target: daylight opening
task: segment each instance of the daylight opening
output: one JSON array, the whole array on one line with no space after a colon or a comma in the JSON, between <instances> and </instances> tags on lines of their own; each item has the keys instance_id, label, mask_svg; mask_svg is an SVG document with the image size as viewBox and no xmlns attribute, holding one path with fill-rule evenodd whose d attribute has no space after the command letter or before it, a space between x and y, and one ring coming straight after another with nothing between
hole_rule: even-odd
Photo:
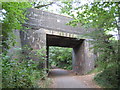
<instances>
[{"instance_id":1,"label":"daylight opening","mask_svg":"<svg viewBox=\"0 0 120 90\"><path fill-rule=\"evenodd\" d=\"M55 47L51 46L50 48L49 46L49 68L52 69L59 68L68 70L72 70L72 48L57 47Z\"/></svg>"}]
</instances>

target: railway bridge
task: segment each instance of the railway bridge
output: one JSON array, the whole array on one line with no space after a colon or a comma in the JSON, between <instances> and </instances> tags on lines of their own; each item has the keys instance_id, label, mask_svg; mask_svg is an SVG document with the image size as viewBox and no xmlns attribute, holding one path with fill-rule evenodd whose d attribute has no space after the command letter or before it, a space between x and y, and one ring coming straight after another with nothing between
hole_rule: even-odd
<instances>
[{"instance_id":1,"label":"railway bridge","mask_svg":"<svg viewBox=\"0 0 120 90\"><path fill-rule=\"evenodd\" d=\"M91 48L91 44L87 41L91 40L89 38L85 38L83 35L90 32L94 30L95 29L89 28L85 28L80 25L80 23L77 27L73 27L65 24L74 19L61 15L56 14L44 11L37 9L30 8L29 10L28 8L28 16L27 14L28 19L26 23L23 25L28 28L24 31L20 31L19 35L20 33L21 46L23 46L27 45L33 49L31 50L35 50L44 48L48 51L44 52L46 53L46 59L44 63L44 67L49 68L49 47L51 46L55 46L64 47L73 48L72 55L72 62L73 71L74 71L80 74L84 74L88 72L94 68L94 60L95 56L92 49L91 51L89 48L90 46ZM36 59L35 57L34 59Z\"/></svg>"}]
</instances>

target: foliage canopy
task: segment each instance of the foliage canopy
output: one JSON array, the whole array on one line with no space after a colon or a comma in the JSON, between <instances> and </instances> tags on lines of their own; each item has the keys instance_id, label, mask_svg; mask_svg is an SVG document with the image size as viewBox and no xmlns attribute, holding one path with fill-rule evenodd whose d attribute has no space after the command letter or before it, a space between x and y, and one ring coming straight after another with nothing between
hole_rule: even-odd
<instances>
[{"instance_id":1,"label":"foliage canopy","mask_svg":"<svg viewBox=\"0 0 120 90\"><path fill-rule=\"evenodd\" d=\"M101 73L97 76L95 80L100 84L101 84L104 82L104 87L119 87L118 82L119 72L118 70L120 63L118 59L119 59L118 50L119 44L117 40L115 38L114 40L114 35L113 35L108 32L112 31L113 32L117 30L118 33L119 31L119 26L118 24L120 16L120 11L119 2L99 2L87 3L83 5L79 5L76 7L71 7L73 6L73 2L67 2L65 7L62 8L62 12L65 13L66 13L74 18L74 20L70 21L68 24L68 25L77 26L78 23L81 23L83 27L89 28L90 27L95 28L96 30L92 32L85 35L94 40L90 42L93 44L93 49L95 50L95 54L98 56L96 66L101 67L103 71L103 73ZM116 69L115 72L111 73L107 71L109 71L112 70L112 68ZM104 74L110 75L108 76L110 77L104 76ZM106 81L106 85L105 82L103 81ZM101 79L103 80L98 80ZM113 83L111 82L114 81ZM118 35L119 37L119 34ZM111 78L110 76L111 75Z\"/></svg>"}]
</instances>

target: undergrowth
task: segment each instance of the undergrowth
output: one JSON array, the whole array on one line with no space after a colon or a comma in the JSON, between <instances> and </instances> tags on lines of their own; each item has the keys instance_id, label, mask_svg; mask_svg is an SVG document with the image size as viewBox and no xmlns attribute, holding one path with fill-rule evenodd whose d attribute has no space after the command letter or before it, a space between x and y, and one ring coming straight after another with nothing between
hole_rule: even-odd
<instances>
[{"instance_id":1,"label":"undergrowth","mask_svg":"<svg viewBox=\"0 0 120 90\"><path fill-rule=\"evenodd\" d=\"M98 85L102 86L100 87L109 88L119 88L120 84L119 83L119 75L120 71L118 70L118 66L119 65L115 64L114 65L105 69L101 72L96 75L94 79Z\"/></svg>"},{"instance_id":2,"label":"undergrowth","mask_svg":"<svg viewBox=\"0 0 120 90\"><path fill-rule=\"evenodd\" d=\"M42 59L39 57L38 56L39 61L36 61L31 58L32 57L31 55L33 54L32 51L28 51L30 52L26 55L25 53L23 56L22 51L24 50L21 50L17 49L14 53L13 55L11 52L11 55L4 55L3 53L2 58L2 88L38 88L42 86L39 86L37 82L43 78L46 77L45 70L42 68L40 68L40 63L42 63ZM40 57L41 53L40 55L41 50L37 50L36 53L36 58L38 54ZM29 49L28 47L27 50ZM34 53L35 55L35 52Z\"/></svg>"},{"instance_id":3,"label":"undergrowth","mask_svg":"<svg viewBox=\"0 0 120 90\"><path fill-rule=\"evenodd\" d=\"M59 68L70 70L72 69L72 53L71 55L72 49L71 48L67 48L55 47L50 47L49 53L50 52L49 56L50 58L49 57L51 67L54 66L55 66Z\"/></svg>"}]
</instances>

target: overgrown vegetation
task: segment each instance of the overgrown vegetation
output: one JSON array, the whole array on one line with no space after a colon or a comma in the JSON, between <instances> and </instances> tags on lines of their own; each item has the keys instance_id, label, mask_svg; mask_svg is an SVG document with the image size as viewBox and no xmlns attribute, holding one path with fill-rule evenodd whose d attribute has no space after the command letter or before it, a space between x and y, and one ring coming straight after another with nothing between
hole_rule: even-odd
<instances>
[{"instance_id":1,"label":"overgrown vegetation","mask_svg":"<svg viewBox=\"0 0 120 90\"><path fill-rule=\"evenodd\" d=\"M25 47L24 49L26 52L26 50L30 52L28 53L23 55L22 52L24 51L17 48L15 48L17 49L13 51L17 53L12 53L8 55L2 56L3 57L2 66L2 88L37 88L42 86L38 85L39 80L40 80L46 77L46 74L44 69L43 66L44 59L45 55L44 56L42 48L41 50L39 50L29 51L30 49ZM34 59L31 58L34 58L35 55L37 57L39 61L35 61Z\"/></svg>"},{"instance_id":2,"label":"overgrown vegetation","mask_svg":"<svg viewBox=\"0 0 120 90\"><path fill-rule=\"evenodd\" d=\"M13 54L12 52L12 55L7 56L7 55L1 57L3 57L2 66L2 87L5 88L27 88L38 87L37 80L43 77L44 77L43 74L44 73L42 69L41 71L40 68L37 68L39 64L37 63L39 62L34 61L31 59L27 59L25 58L29 58L27 57L31 55L25 56L21 54L21 50L17 50L15 51L18 52ZM19 60L18 58L17 56L19 56Z\"/></svg>"},{"instance_id":3,"label":"overgrown vegetation","mask_svg":"<svg viewBox=\"0 0 120 90\"><path fill-rule=\"evenodd\" d=\"M72 69L72 49L70 48L54 47L50 47L49 52L50 53L49 56L51 58L49 58L51 66L56 66L56 67L65 69L70 70Z\"/></svg>"},{"instance_id":4,"label":"overgrown vegetation","mask_svg":"<svg viewBox=\"0 0 120 90\"><path fill-rule=\"evenodd\" d=\"M38 85L38 81L46 77L45 71L43 68L43 64L45 56L44 52L46 52L42 49L38 50L33 50L29 47L27 46L25 46L21 49L14 46L19 46L15 39L16 39L16 36L14 34L14 30L22 30L24 28L25 30L25 27L22 26L25 21L26 20L27 20L26 16L27 14L26 9L32 7L32 6L30 2L2 2L2 15L4 15L0 18L2 18L0 22L2 23L2 40L1 44L2 50L1 54L0 54L2 58L1 60L2 64L1 63L2 70L1 74L2 72L2 83L0 83L3 89L4 88L37 88L42 86ZM35 58L40 61L35 61L34 58ZM12 48L12 53L11 51Z\"/></svg>"},{"instance_id":5,"label":"overgrown vegetation","mask_svg":"<svg viewBox=\"0 0 120 90\"><path fill-rule=\"evenodd\" d=\"M120 77L116 75L118 75L118 64L114 63L116 64L114 64L109 67L108 67L102 71L102 72L97 74L97 75L94 79L96 82L97 80L97 83L103 87L112 88L118 88L119 84L119 78L117 77ZM109 65L110 65L110 64L109 63Z\"/></svg>"},{"instance_id":6,"label":"overgrown vegetation","mask_svg":"<svg viewBox=\"0 0 120 90\"><path fill-rule=\"evenodd\" d=\"M74 18L74 20L69 22L68 25L76 26L79 23L81 23L83 27L88 28L95 28L95 31L85 35L83 35L94 40L90 42L93 44L93 48L95 51L96 56L97 54L96 66L97 70L102 72L100 72L95 78L95 81L97 81L97 83L103 87L111 88L116 87L118 88L120 86L118 82L119 82L119 73L120 73L118 69L119 68L118 66L120 65L118 52L119 44L117 40L118 39L115 39L114 35L110 34L110 31L112 31L112 33L116 32L116 33L118 32L120 28L119 27L118 22L120 22L120 11L119 2L95 2L87 3L83 5L79 5L75 7L73 7L74 4L78 4L80 2L76 2L72 1L74 2L65 2L66 5L62 8L62 12L65 13L66 13Z\"/></svg>"},{"instance_id":7,"label":"overgrown vegetation","mask_svg":"<svg viewBox=\"0 0 120 90\"><path fill-rule=\"evenodd\" d=\"M28 2L2 2L2 16L3 14L2 18L4 19L1 19L2 27L2 49L4 52L4 54L8 52L7 51L10 47L15 45L16 44L15 37L14 33L13 33L15 29L19 30L23 28L22 25L25 21L27 18L24 16L27 14L26 11L27 8L31 7L31 4Z\"/></svg>"}]
</instances>

